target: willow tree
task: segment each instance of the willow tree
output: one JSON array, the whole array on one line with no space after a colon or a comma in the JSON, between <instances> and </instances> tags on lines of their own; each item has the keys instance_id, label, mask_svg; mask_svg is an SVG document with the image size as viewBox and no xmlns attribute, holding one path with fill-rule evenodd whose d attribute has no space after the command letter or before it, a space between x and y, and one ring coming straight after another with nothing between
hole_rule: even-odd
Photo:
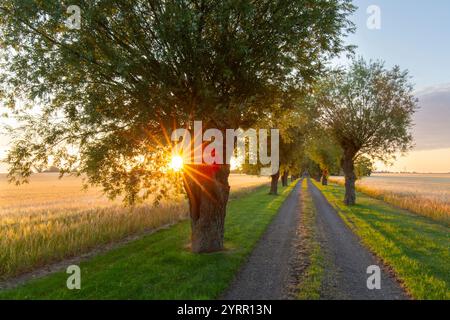
<instances>
[{"instance_id":1,"label":"willow tree","mask_svg":"<svg viewBox=\"0 0 450 320\"><path fill-rule=\"evenodd\" d=\"M340 165L340 161L342 153L340 146L336 143L332 137L323 132L318 132L312 135L309 139L306 146L306 152L310 159L318 164L320 168L321 172L321 177L322 185L328 185L328 179L330 172L335 171L339 171Z\"/></svg>"},{"instance_id":2,"label":"willow tree","mask_svg":"<svg viewBox=\"0 0 450 320\"><path fill-rule=\"evenodd\" d=\"M0 27L4 74L1 79L4 100L13 108L18 98L41 107L38 117L23 118L21 134L16 137L9 155L10 177L20 180L29 176L32 167L46 161L51 156L60 160L60 165L74 165L88 177L88 183L100 185L112 197L124 194L127 201L134 202L156 192L166 192L160 183L164 173L157 169L164 145L163 132L176 127L189 128L192 120L203 120L203 129L249 128L282 95L295 95L304 90L321 72L324 59L345 49L341 37L353 28L346 16L354 10L349 0L232 0L214 1L210 0L160 1L153 0L41 1L3 0L0 5ZM185 166L184 185L189 199L192 231L192 251L209 252L223 249L224 220L229 192L229 165L208 165L204 163ZM76 5L80 8L81 28L70 29L65 26L68 5Z\"/></svg>"},{"instance_id":3,"label":"willow tree","mask_svg":"<svg viewBox=\"0 0 450 320\"><path fill-rule=\"evenodd\" d=\"M352 205L356 202L355 185L356 178L355 169L355 162L364 157L388 162L397 152L407 152L412 146L412 138L410 131L412 124L412 117L416 109L417 101L413 94L413 86L409 83L408 71L402 71L397 65L390 70L385 68L383 62L366 62L361 58L353 61L346 71L331 72L316 90L315 94L318 105L321 109L321 121L325 129L330 132L342 149L341 165L345 175L345 204Z\"/></svg>"}]
</instances>

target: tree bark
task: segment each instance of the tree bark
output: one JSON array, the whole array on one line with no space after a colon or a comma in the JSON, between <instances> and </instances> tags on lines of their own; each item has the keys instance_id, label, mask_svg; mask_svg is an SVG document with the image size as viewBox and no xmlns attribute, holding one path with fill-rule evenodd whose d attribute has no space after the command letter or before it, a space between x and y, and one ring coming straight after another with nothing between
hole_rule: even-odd
<instances>
[{"instance_id":1,"label":"tree bark","mask_svg":"<svg viewBox=\"0 0 450 320\"><path fill-rule=\"evenodd\" d=\"M288 177L289 173L286 169L283 173L282 178L282 186L286 187L288 184Z\"/></svg>"},{"instance_id":2,"label":"tree bark","mask_svg":"<svg viewBox=\"0 0 450 320\"><path fill-rule=\"evenodd\" d=\"M278 182L280 174L279 171L276 174L271 176L271 186L269 194L271 195L275 195L279 194L277 192Z\"/></svg>"},{"instance_id":3,"label":"tree bark","mask_svg":"<svg viewBox=\"0 0 450 320\"><path fill-rule=\"evenodd\" d=\"M344 150L344 154L341 163L345 176L345 192L344 203L349 206L356 204L356 194L355 189L356 175L354 171L354 159L355 153L351 150Z\"/></svg>"},{"instance_id":4,"label":"tree bark","mask_svg":"<svg viewBox=\"0 0 450 320\"><path fill-rule=\"evenodd\" d=\"M228 200L230 187L228 181L230 170L229 165L185 165L184 182L184 186L188 196L189 202L191 222L191 252L198 253L214 252L223 250L224 227L226 208Z\"/></svg>"}]
</instances>

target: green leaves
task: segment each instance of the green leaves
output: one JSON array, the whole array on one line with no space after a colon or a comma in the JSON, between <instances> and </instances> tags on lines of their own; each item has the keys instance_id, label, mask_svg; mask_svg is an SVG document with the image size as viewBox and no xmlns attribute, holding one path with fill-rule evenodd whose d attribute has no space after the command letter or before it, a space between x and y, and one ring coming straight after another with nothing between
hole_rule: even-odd
<instances>
[{"instance_id":1,"label":"green leaves","mask_svg":"<svg viewBox=\"0 0 450 320\"><path fill-rule=\"evenodd\" d=\"M320 166L321 171L334 172L339 172L340 166L340 162L342 155L342 149L336 142L332 136L330 136L328 132L324 130L316 129L310 136L306 148L306 153L309 158Z\"/></svg>"},{"instance_id":2,"label":"green leaves","mask_svg":"<svg viewBox=\"0 0 450 320\"><path fill-rule=\"evenodd\" d=\"M351 1L344 0L253 1L249 0L129 1L124 0L70 1L81 8L81 30L70 30L65 25L67 2L44 1L3 0L0 6L1 55L0 70L4 70L0 87L3 102L14 101L17 97L33 105L39 112L23 122L23 128L17 130L13 145L10 160L10 176L26 177L35 165L40 166L53 157L63 164L72 164L81 173L87 174L89 183L100 184L113 197L123 193L128 202L135 202L141 189L156 193L151 180L161 181L156 159L168 144L162 136L173 127L183 127L194 118L217 128L248 128L262 119L286 94L294 96L304 93L321 72L326 58L346 49L341 37L353 29L347 17L354 10ZM149 157L154 165L140 166L132 170L125 170L121 164L132 162L137 155ZM25 109L11 106L19 113L28 113ZM77 151L75 156L64 149ZM148 146L157 146L149 152Z\"/></svg>"},{"instance_id":3,"label":"green leaves","mask_svg":"<svg viewBox=\"0 0 450 320\"><path fill-rule=\"evenodd\" d=\"M412 145L412 137L409 131L412 125L412 116L416 109L416 99L413 94L413 88L409 81L409 77L407 71L401 71L399 66L387 71L382 62L367 62L362 59L355 60L348 70L340 70L331 72L327 78L321 83L316 92L317 103L321 110L321 122L325 128L329 130L341 147L352 154L355 159L363 155L373 159L388 160L395 152L408 150Z\"/></svg>"}]
</instances>

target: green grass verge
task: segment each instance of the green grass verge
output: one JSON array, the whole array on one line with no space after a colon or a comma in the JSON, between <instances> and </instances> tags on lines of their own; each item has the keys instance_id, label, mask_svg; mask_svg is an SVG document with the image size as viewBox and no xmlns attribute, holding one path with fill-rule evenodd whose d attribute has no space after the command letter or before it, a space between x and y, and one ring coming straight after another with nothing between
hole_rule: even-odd
<instances>
[{"instance_id":1,"label":"green grass verge","mask_svg":"<svg viewBox=\"0 0 450 320\"><path fill-rule=\"evenodd\" d=\"M306 251L306 255L308 260L308 265L301 277L301 280L298 286L298 291L297 298L301 300L316 300L320 299L320 295L321 287L324 275L324 257L322 252L320 243L318 240L316 218L316 210L311 197L309 193L306 179L304 179L302 185L302 196L301 229L300 233L302 245Z\"/></svg>"},{"instance_id":2,"label":"green grass verge","mask_svg":"<svg viewBox=\"0 0 450 320\"><path fill-rule=\"evenodd\" d=\"M261 187L251 193L229 202L225 228L225 244L227 251L209 254L193 254L187 249L190 233L190 225L188 221L182 222L166 230L162 230L81 263L81 290L68 290L66 286L67 274L61 271L39 279L33 280L17 288L0 292L0 299L210 299L217 298L228 286L241 265L245 260L289 193L294 187L295 183L287 187L279 187L280 196L268 196L268 186Z\"/></svg>"},{"instance_id":3,"label":"green grass verge","mask_svg":"<svg viewBox=\"0 0 450 320\"><path fill-rule=\"evenodd\" d=\"M316 186L320 189L328 200L338 211L344 221L362 240L367 247L393 269L397 277L404 285L412 297L418 299L450 299L450 253L449 244L450 237L449 228L443 224L396 207L358 192L357 197L357 205L350 207L343 205L344 193L344 187L333 184L326 187L314 182Z\"/></svg>"}]
</instances>

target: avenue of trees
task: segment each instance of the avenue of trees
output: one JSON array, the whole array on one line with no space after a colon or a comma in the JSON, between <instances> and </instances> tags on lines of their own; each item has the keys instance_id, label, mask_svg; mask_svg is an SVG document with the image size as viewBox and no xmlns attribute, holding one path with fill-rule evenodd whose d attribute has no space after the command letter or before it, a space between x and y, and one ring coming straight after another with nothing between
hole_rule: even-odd
<instances>
[{"instance_id":1,"label":"avenue of trees","mask_svg":"<svg viewBox=\"0 0 450 320\"><path fill-rule=\"evenodd\" d=\"M325 180L331 170L343 169L346 181L345 203L355 204L355 163L363 163L367 169L375 158L385 160L397 151L406 151L411 145L409 129L415 104L407 74L396 67L387 71L381 63L355 60L347 70L327 70L326 65L330 58L350 49L342 44L346 34L354 30L348 17L355 9L349 0L298 0L278 1L264 0L108 1L73 1L81 8L82 28L71 31L64 26L66 7L58 1L2 0L0 8L0 99L17 117L21 126L12 132L12 146L7 158L10 180L19 183L26 181L34 168L46 168L51 164L68 173L74 170L86 176L88 184L101 186L109 197L123 196L126 202L132 204L154 195L157 200L169 194L170 185L165 167L170 146L167 137L174 128L190 129L194 120L202 120L204 130L211 128L220 130L257 127L280 128L280 171L271 178L274 183L282 176L285 185L288 175L300 175L306 166L317 168ZM189 201L191 222L191 248L193 252L211 252L223 249L224 224L229 192L229 164L185 164L183 171L183 185ZM271 193L276 194L276 184L272 183ZM315 162L305 161L305 154Z\"/></svg>"}]
</instances>

